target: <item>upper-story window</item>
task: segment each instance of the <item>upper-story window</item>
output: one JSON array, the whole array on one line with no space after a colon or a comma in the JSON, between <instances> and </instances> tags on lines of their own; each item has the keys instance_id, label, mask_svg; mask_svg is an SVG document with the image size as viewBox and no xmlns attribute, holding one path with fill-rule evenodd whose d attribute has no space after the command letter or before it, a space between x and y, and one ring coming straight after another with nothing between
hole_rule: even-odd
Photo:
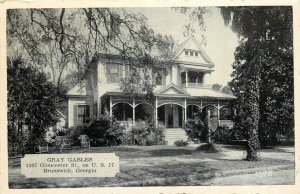
<instances>
[{"instance_id":1,"label":"upper-story window","mask_svg":"<svg viewBox=\"0 0 300 194\"><path fill-rule=\"evenodd\" d=\"M108 83L119 83L122 77L122 65L120 64L107 64L107 75L106 75Z\"/></svg>"},{"instance_id":2,"label":"upper-story window","mask_svg":"<svg viewBox=\"0 0 300 194\"><path fill-rule=\"evenodd\" d=\"M165 85L166 83L166 77L163 69L161 69L157 71L154 76L155 78L155 84L158 85Z\"/></svg>"},{"instance_id":3,"label":"upper-story window","mask_svg":"<svg viewBox=\"0 0 300 194\"><path fill-rule=\"evenodd\" d=\"M185 53L186 56L193 56L198 57L199 56L199 52L195 51L186 50Z\"/></svg>"}]
</instances>

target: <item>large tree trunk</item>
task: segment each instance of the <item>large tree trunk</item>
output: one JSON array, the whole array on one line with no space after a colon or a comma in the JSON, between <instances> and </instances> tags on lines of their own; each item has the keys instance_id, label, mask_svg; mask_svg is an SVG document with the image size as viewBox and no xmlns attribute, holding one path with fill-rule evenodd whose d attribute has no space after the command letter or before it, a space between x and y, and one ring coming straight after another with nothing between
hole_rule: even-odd
<instances>
[{"instance_id":1,"label":"large tree trunk","mask_svg":"<svg viewBox=\"0 0 300 194\"><path fill-rule=\"evenodd\" d=\"M259 58L258 60L253 60L253 63L247 64L250 65L245 84L245 110L246 114L247 112L246 121L246 126L245 126L247 131L248 137L247 142L248 140L247 153L246 160L251 161L256 161L259 159L257 153L257 152L260 148L259 138L258 137L258 133L260 114L259 104L260 96L260 85L261 75L259 65L256 63L259 62Z\"/></svg>"}]
</instances>

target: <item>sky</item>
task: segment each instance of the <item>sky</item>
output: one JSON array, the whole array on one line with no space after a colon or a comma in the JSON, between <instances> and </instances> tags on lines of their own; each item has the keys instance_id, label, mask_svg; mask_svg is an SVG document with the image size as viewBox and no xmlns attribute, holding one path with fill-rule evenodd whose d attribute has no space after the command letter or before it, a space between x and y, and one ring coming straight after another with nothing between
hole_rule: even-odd
<instances>
[{"instance_id":1,"label":"sky","mask_svg":"<svg viewBox=\"0 0 300 194\"><path fill-rule=\"evenodd\" d=\"M205 18L206 31L204 33L196 29L197 25L198 24L194 24L196 31L194 35L196 39L200 42L202 33L206 38L206 45L203 44L202 47L206 52L207 54L215 64L215 70L212 74L211 80L212 84L214 83L218 83L224 86L231 80L232 64L234 61L234 53L235 49L238 45L238 40L237 35L233 33L231 29L225 26L223 22L223 19L217 8L211 8L210 14L206 15ZM185 30L184 26L190 22L187 13L186 15L171 9L172 8L132 8L131 11L145 15L148 19L149 26L159 33L168 35L172 35L174 39L180 43L187 39L183 34Z\"/></svg>"}]
</instances>

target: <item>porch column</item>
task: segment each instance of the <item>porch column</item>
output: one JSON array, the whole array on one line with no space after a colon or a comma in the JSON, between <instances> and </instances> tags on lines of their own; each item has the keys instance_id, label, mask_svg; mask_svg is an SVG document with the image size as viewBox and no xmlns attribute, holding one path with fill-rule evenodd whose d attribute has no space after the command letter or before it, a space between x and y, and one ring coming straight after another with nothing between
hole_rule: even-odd
<instances>
[{"instance_id":1,"label":"porch column","mask_svg":"<svg viewBox=\"0 0 300 194\"><path fill-rule=\"evenodd\" d=\"M157 114L158 116L157 109L158 104L157 100L157 96L155 99L155 124L157 128L158 126L158 117Z\"/></svg>"},{"instance_id":2,"label":"porch column","mask_svg":"<svg viewBox=\"0 0 300 194\"><path fill-rule=\"evenodd\" d=\"M185 113L185 109L183 108L182 108L182 128L186 127L185 126L185 122L186 122L184 117Z\"/></svg>"},{"instance_id":3,"label":"porch column","mask_svg":"<svg viewBox=\"0 0 300 194\"><path fill-rule=\"evenodd\" d=\"M200 101L200 103L201 113L203 108L203 103L201 98Z\"/></svg>"},{"instance_id":4,"label":"porch column","mask_svg":"<svg viewBox=\"0 0 300 194\"><path fill-rule=\"evenodd\" d=\"M109 114L111 118L112 116L112 96L110 96L110 111Z\"/></svg>"},{"instance_id":5,"label":"porch column","mask_svg":"<svg viewBox=\"0 0 300 194\"><path fill-rule=\"evenodd\" d=\"M133 98L133 126L135 126L135 107L136 103L135 102L135 98Z\"/></svg>"},{"instance_id":6,"label":"porch column","mask_svg":"<svg viewBox=\"0 0 300 194\"><path fill-rule=\"evenodd\" d=\"M188 87L188 71L185 71L186 77L186 87Z\"/></svg>"},{"instance_id":7,"label":"porch column","mask_svg":"<svg viewBox=\"0 0 300 194\"><path fill-rule=\"evenodd\" d=\"M220 104L218 99L217 113L218 123L218 127L220 124Z\"/></svg>"},{"instance_id":8,"label":"porch column","mask_svg":"<svg viewBox=\"0 0 300 194\"><path fill-rule=\"evenodd\" d=\"M186 97L184 100L184 117L186 123L187 120L187 106Z\"/></svg>"},{"instance_id":9,"label":"porch column","mask_svg":"<svg viewBox=\"0 0 300 194\"><path fill-rule=\"evenodd\" d=\"M98 100L97 104L98 103L97 111L98 109L97 114L98 119L99 118L101 114L102 105L101 102L101 97L99 97Z\"/></svg>"},{"instance_id":10,"label":"porch column","mask_svg":"<svg viewBox=\"0 0 300 194\"><path fill-rule=\"evenodd\" d=\"M211 111L209 110L207 110L208 125L208 143L212 142L211 141L211 136L210 138L211 133L210 135L211 128L210 130L211 126L211 122L210 124L211 120L210 122Z\"/></svg>"}]
</instances>

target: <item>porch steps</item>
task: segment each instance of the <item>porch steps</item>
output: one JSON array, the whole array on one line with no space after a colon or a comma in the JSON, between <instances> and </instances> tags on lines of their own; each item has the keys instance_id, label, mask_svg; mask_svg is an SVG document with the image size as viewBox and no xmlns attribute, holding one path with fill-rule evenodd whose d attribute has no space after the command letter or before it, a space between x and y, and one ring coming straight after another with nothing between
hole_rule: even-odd
<instances>
[{"instance_id":1,"label":"porch steps","mask_svg":"<svg viewBox=\"0 0 300 194\"><path fill-rule=\"evenodd\" d=\"M167 145L174 145L174 143L176 140L180 140L187 141L188 138L185 131L183 130L185 129L179 128L167 128L165 132L165 140L167 141Z\"/></svg>"}]
</instances>

